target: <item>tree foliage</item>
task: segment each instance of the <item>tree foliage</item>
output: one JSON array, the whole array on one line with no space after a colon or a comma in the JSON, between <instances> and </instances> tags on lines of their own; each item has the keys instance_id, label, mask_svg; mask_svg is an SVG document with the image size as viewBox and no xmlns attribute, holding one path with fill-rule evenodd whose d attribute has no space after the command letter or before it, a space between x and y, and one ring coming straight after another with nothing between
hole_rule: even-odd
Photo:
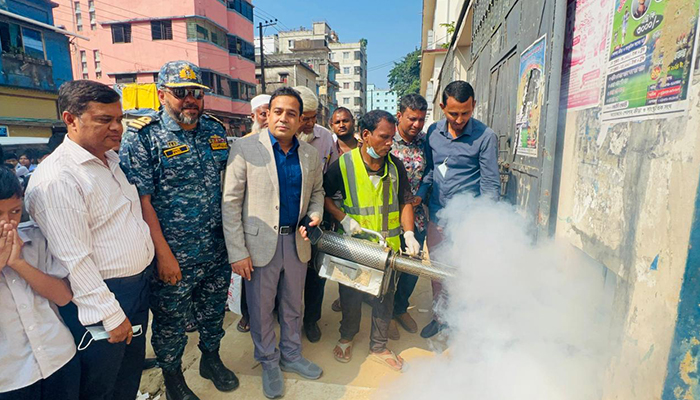
<instances>
[{"instance_id":1,"label":"tree foliage","mask_svg":"<svg viewBox=\"0 0 700 400\"><path fill-rule=\"evenodd\" d=\"M394 63L394 66L389 73L388 81L391 89L399 98L412 93L419 93L420 89L420 63L421 51L417 47L415 50L409 53L399 62Z\"/></svg>"}]
</instances>

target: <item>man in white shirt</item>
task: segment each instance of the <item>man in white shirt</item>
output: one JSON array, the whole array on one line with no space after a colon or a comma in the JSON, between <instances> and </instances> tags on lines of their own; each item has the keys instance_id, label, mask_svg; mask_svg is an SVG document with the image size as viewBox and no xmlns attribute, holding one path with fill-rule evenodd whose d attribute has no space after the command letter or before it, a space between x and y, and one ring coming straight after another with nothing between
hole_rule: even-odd
<instances>
[{"instance_id":1,"label":"man in white shirt","mask_svg":"<svg viewBox=\"0 0 700 400\"><path fill-rule=\"evenodd\" d=\"M47 238L50 252L70 271L68 276L74 296L73 301L59 310L78 345L84 338L88 348L79 352L81 364L81 399L134 399L138 391L145 352L145 339L148 321L148 267L155 253L148 226L144 221L136 188L128 182L119 165L119 158L112 148L118 146L122 133L122 113L119 95L107 86L96 82L81 80L64 83L59 90L58 102L68 133L64 141L35 171L26 192L26 208ZM101 333L108 337L100 340Z\"/></svg>"}]
</instances>

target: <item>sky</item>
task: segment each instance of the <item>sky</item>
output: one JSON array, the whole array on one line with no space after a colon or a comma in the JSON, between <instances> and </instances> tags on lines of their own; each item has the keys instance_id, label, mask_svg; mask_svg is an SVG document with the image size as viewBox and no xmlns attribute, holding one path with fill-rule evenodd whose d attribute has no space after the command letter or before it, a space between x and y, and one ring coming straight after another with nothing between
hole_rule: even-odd
<instances>
[{"instance_id":1,"label":"sky","mask_svg":"<svg viewBox=\"0 0 700 400\"><path fill-rule=\"evenodd\" d=\"M267 19L278 18L276 29L283 30L297 29L301 26L310 29L314 21L326 21L332 30L336 32L341 42L356 42L363 38L368 40L367 50L368 56L368 84L374 84L379 88L388 88L388 74L396 61L400 61L403 56L421 45L422 0L348 0L344 1L328 0L253 0L255 19L255 35L258 35L258 23ZM264 29L264 36L278 33L275 28L269 27Z\"/></svg>"}]
</instances>

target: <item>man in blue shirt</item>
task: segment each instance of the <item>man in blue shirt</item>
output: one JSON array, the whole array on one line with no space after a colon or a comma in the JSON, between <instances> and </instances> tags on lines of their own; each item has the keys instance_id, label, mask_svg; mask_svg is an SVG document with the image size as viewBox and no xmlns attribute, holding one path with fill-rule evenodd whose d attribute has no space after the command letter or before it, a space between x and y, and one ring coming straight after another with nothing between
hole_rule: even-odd
<instances>
[{"instance_id":1,"label":"man in blue shirt","mask_svg":"<svg viewBox=\"0 0 700 400\"><path fill-rule=\"evenodd\" d=\"M443 239L442 230L447 221L441 221L438 217L438 213L455 196L464 193L470 193L476 196L486 196L497 201L500 193L500 178L498 164L498 139L494 131L472 116L475 106L474 90L469 83L462 81L454 81L444 89L441 105L445 118L429 126L425 149L426 167L417 196L422 200L428 199L429 218L427 244L432 256L436 254L432 251ZM438 333L444 326L436 317L421 332L421 337L428 338ZM433 281L434 306L443 294L441 281Z\"/></svg>"},{"instance_id":2,"label":"man in blue shirt","mask_svg":"<svg viewBox=\"0 0 700 400\"><path fill-rule=\"evenodd\" d=\"M233 271L243 277L250 320L250 330L254 346L254 357L262 366L263 393L268 398L278 398L284 396L284 382L281 370L296 373L308 379L319 379L322 373L321 368L302 356L301 330L302 326L302 299L308 261L311 257L311 247L304 228L299 226L302 219L307 216L311 221L309 225L316 226L321 220L324 202L322 167L318 152L313 146L297 139L295 135L299 127L304 102L297 92L290 88L280 88L271 95L268 128L257 134L249 135L234 142L230 153L224 181L222 210L224 231L229 259ZM274 326L276 319L280 325L280 339L278 348ZM278 304L278 319L273 314L276 299Z\"/></svg>"}]
</instances>

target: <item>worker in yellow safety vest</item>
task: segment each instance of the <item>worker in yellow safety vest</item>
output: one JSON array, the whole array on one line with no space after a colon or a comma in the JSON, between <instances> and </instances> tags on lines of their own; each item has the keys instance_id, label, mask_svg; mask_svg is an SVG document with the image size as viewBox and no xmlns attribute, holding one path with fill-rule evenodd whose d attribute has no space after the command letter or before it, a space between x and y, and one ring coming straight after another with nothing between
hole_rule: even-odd
<instances>
[{"instance_id":1,"label":"worker in yellow safety vest","mask_svg":"<svg viewBox=\"0 0 700 400\"><path fill-rule=\"evenodd\" d=\"M361 234L363 228L381 233L389 247L396 251L401 250L402 235L406 254L417 255L421 247L414 236L414 213L412 203L413 197L405 168L401 161L390 154L396 129L396 119L387 111L375 110L364 115L360 121L362 146L342 155L339 160L330 166L324 178L325 200L325 210L341 223L342 229L346 235ZM403 359L387 349L389 323L392 317L394 296L393 287L381 298L372 298L372 326L370 336L370 358L397 371L403 368ZM345 363L351 361L354 336L359 332L363 293L355 289L340 285L340 298L342 317L340 331L341 337L333 351L337 361ZM339 208L332 198L338 198L339 193L343 200Z\"/></svg>"}]
</instances>

